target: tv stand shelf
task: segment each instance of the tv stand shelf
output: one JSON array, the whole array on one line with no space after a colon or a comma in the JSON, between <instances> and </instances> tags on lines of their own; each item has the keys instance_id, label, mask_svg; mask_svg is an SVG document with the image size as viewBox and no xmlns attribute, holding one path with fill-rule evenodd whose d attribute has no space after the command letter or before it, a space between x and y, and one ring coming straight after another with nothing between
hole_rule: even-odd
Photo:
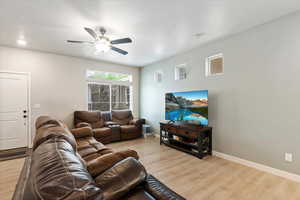
<instances>
[{"instance_id":1,"label":"tv stand shelf","mask_svg":"<svg viewBox=\"0 0 300 200\"><path fill-rule=\"evenodd\" d=\"M165 145L176 149L190 154L196 156L201 159L205 156L212 154L212 127L204 127L199 125L183 123L184 122L176 122L172 123L166 122L160 122L160 144L165 144Z\"/></svg>"}]
</instances>

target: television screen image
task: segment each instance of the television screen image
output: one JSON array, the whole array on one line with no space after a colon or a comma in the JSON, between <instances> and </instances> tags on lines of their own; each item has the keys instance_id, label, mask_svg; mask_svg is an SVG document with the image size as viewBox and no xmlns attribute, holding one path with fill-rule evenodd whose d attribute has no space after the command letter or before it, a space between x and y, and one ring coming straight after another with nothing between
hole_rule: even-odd
<instances>
[{"instance_id":1,"label":"television screen image","mask_svg":"<svg viewBox=\"0 0 300 200\"><path fill-rule=\"evenodd\" d=\"M188 121L194 123L198 123L204 126L208 126L208 90L201 90L197 91L179 92L170 93L166 93L165 98L165 119L167 120L178 121Z\"/></svg>"}]
</instances>

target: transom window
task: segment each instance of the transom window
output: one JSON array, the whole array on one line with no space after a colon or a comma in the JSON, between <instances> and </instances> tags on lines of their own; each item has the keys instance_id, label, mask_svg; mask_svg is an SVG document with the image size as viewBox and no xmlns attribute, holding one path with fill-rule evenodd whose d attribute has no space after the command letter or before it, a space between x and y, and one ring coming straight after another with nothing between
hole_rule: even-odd
<instances>
[{"instance_id":1,"label":"transom window","mask_svg":"<svg viewBox=\"0 0 300 200\"><path fill-rule=\"evenodd\" d=\"M90 79L96 80L111 81L129 82L132 82L132 75L128 74L116 73L111 72L93 71L88 70L87 73L87 78Z\"/></svg>"},{"instance_id":2,"label":"transom window","mask_svg":"<svg viewBox=\"0 0 300 200\"><path fill-rule=\"evenodd\" d=\"M206 58L206 76L210 76L221 75L224 73L223 58L223 54L217 54Z\"/></svg>"},{"instance_id":3,"label":"transom window","mask_svg":"<svg viewBox=\"0 0 300 200\"><path fill-rule=\"evenodd\" d=\"M87 71L88 87L88 111L103 111L120 110L124 110L131 109L132 92L132 88L131 84L132 80L132 75L128 74L124 74L108 72L97 72Z\"/></svg>"}]
</instances>

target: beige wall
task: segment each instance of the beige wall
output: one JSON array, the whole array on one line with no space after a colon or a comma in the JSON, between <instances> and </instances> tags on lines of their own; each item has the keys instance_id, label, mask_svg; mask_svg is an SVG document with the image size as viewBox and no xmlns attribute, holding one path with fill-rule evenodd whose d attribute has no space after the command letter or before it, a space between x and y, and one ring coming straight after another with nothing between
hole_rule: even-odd
<instances>
[{"instance_id":1,"label":"beige wall","mask_svg":"<svg viewBox=\"0 0 300 200\"><path fill-rule=\"evenodd\" d=\"M136 117L139 113L139 69L137 68L90 60L53 54L6 47L0 46L0 71L31 72L31 114L33 123L38 115L50 115L65 121L70 127L72 124L74 110L83 110L87 109L87 86L85 77L85 73L87 69L115 72L122 72L131 73L133 76L133 111ZM37 109L33 107L39 103L41 107Z\"/></svg>"},{"instance_id":2,"label":"beige wall","mask_svg":"<svg viewBox=\"0 0 300 200\"><path fill-rule=\"evenodd\" d=\"M159 121L164 119L165 115L164 97L166 92L185 91L207 89L209 93L209 122L213 129L213 142L214 150L290 172L300 174L300 150L299 146L300 140L300 105L300 66L299 62L300 52L300 12L294 14L219 41L211 43L146 67L141 71L141 117L145 117L155 130L159 131ZM224 75L205 78L205 58L218 53L224 53ZM174 81L174 66L187 62L188 80ZM153 81L153 74L158 70L163 72L162 82L158 83ZM286 152L293 153L293 163L285 162L284 157Z\"/></svg>"}]
</instances>

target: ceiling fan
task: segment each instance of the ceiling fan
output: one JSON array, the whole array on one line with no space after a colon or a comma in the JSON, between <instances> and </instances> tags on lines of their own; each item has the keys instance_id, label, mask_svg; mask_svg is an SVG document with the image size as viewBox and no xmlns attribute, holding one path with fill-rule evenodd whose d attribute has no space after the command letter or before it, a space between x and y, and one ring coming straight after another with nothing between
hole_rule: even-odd
<instances>
[{"instance_id":1,"label":"ceiling fan","mask_svg":"<svg viewBox=\"0 0 300 200\"><path fill-rule=\"evenodd\" d=\"M113 40L110 40L108 37L104 36L106 32L107 31L103 28L100 28L100 35L96 33L96 31L90 28L84 28L95 40L94 42L86 41L81 41L67 40L67 42L72 43L84 43L91 44L95 45L97 52L106 52L110 50L116 51L117 52L123 55L127 55L128 53L128 52L114 46L113 45L119 44L130 43L133 41L129 38L125 38Z\"/></svg>"}]
</instances>

